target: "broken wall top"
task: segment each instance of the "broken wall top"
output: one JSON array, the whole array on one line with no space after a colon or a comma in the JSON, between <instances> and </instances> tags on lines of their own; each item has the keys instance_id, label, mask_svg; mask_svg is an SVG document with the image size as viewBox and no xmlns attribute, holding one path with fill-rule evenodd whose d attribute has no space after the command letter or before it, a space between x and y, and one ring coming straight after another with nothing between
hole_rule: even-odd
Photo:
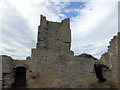
<instances>
[{"instance_id":1,"label":"broken wall top","mask_svg":"<svg viewBox=\"0 0 120 90\"><path fill-rule=\"evenodd\" d=\"M10 57L11 56L4 55L0 55L1 59L2 57L1 63L2 61L2 73L11 73L13 68L15 68L21 66L25 66L26 65L26 61L24 60L15 60Z\"/></svg>"}]
</instances>

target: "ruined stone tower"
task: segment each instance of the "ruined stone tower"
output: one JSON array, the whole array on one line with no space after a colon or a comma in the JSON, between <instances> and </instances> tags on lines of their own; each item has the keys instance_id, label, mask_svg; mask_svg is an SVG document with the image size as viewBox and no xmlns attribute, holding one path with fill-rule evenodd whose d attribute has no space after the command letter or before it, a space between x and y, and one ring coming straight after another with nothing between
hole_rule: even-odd
<instances>
[{"instance_id":1,"label":"ruined stone tower","mask_svg":"<svg viewBox=\"0 0 120 90\"><path fill-rule=\"evenodd\" d=\"M70 50L71 42L71 36L70 23L69 19L62 20L61 22L57 22L47 21L45 17L41 15L40 26L38 26L38 34L37 45L36 49L32 49L32 52L31 57L27 58L26 62L29 67L30 71L27 71L27 78L30 78L30 73L34 75L32 76L38 77L35 75L43 75L44 80L43 81L41 77L40 79L37 86L39 87L41 84L41 87L58 87L59 85L58 79L59 80L61 76L61 71L63 67L65 64L73 59L73 54ZM30 84L30 88L31 86L31 79L28 79L28 87ZM47 80L50 80L50 82L45 81ZM54 81L53 81L52 77L53 79L54 77ZM45 69L45 73L44 71ZM51 76L52 78L50 78ZM43 82L43 86L42 84ZM47 83L44 83L45 82Z\"/></svg>"},{"instance_id":2,"label":"ruined stone tower","mask_svg":"<svg viewBox=\"0 0 120 90\"><path fill-rule=\"evenodd\" d=\"M94 79L89 82L86 81L92 79L90 78L95 78L93 73L91 73L93 69L94 62L95 62L94 60L89 58L85 60L84 58L81 58L81 61L79 57L74 57L73 53L74 52L70 51L71 41L71 36L70 23L69 19L62 20L61 22L55 22L47 21L45 17L41 15L40 27L39 25L38 28L38 38L37 45L36 49L32 49L32 52L31 57L27 58L26 63L28 67L26 78L27 78L27 87L38 88L42 87L43 88L51 88L57 87L55 88L66 87L88 87L92 81L93 82L96 80ZM85 68L85 65L83 64L87 63L87 65L86 66L89 68ZM82 75L83 72L88 72L90 73L85 73ZM82 84L82 83L82 82L87 84L88 85ZM87 78L82 78L82 77L86 77Z\"/></svg>"},{"instance_id":3,"label":"ruined stone tower","mask_svg":"<svg viewBox=\"0 0 120 90\"><path fill-rule=\"evenodd\" d=\"M64 51L65 50L69 50L71 42L71 31L69 25L70 27L70 23L69 18L64 20L61 21L63 22L54 22L50 21L52 22L46 20L46 17L45 17L41 15L40 26L38 28L38 37L37 48L48 48L52 50L57 50L59 48Z\"/></svg>"}]
</instances>

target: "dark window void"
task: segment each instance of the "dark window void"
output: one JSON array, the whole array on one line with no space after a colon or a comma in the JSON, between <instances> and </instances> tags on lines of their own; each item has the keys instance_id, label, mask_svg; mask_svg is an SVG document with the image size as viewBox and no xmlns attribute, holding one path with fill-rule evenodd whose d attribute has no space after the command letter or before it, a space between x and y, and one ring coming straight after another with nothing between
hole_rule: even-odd
<instances>
[{"instance_id":1,"label":"dark window void","mask_svg":"<svg viewBox=\"0 0 120 90\"><path fill-rule=\"evenodd\" d=\"M104 65L102 64L96 64L94 65L96 76L96 77L98 80L98 82L106 82L107 79L103 77L103 71Z\"/></svg>"},{"instance_id":2,"label":"dark window void","mask_svg":"<svg viewBox=\"0 0 120 90\"><path fill-rule=\"evenodd\" d=\"M14 75L15 80L11 85L11 87L16 88L22 88L26 87L26 67L18 67L16 68L15 69L15 77Z\"/></svg>"}]
</instances>

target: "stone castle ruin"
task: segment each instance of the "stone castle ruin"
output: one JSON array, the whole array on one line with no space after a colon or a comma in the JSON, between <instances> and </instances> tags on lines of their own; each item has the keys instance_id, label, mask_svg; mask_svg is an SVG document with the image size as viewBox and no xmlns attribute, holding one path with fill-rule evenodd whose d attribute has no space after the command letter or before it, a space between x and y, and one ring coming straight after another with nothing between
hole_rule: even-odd
<instances>
[{"instance_id":1,"label":"stone castle ruin","mask_svg":"<svg viewBox=\"0 0 120 90\"><path fill-rule=\"evenodd\" d=\"M32 49L31 54L31 56L26 58L26 60L13 60L10 56L2 55L0 56L2 57L1 64L2 68L0 78L2 84L1 87L4 88L15 88L19 87L28 88L93 88L101 88L101 87L105 88L118 87L118 51L118 44L118 35L120 38L120 33L111 40L108 52L103 55L102 54L101 60L97 61L92 58L85 58L77 56L74 56L72 51L70 51L71 43L71 37L70 22L69 18L61 21L62 22L54 22L46 20L46 17L45 17L41 15L40 26L38 26L38 36L36 48ZM101 72L100 70L102 66L104 67ZM100 82L97 81L99 80Z\"/></svg>"}]
</instances>

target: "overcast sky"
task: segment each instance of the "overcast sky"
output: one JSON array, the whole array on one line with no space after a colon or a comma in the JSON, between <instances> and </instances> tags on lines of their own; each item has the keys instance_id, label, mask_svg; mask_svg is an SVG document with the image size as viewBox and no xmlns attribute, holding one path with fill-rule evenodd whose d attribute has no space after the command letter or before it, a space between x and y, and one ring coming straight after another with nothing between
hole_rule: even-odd
<instances>
[{"instance_id":1,"label":"overcast sky","mask_svg":"<svg viewBox=\"0 0 120 90\"><path fill-rule=\"evenodd\" d=\"M46 16L47 20L54 21L61 21L61 20L66 18L70 18L70 26L72 34L72 45L71 50L73 50L75 55L78 55L82 53L87 53L91 54L97 58L100 58L101 55L107 51L107 46L109 45L109 41L111 40L113 36L117 34L118 30L118 5L117 0L106 0L108 1L102 0L81 0L83 1L75 0L58 0L63 2L54 2L57 0L0 0L0 36L1 40L0 45L1 45L0 52L1 56L2 54L11 56L15 59L25 59L26 57L31 55L31 48L35 48L36 46L37 37L38 25L40 25L40 15L42 15Z\"/></svg>"}]
</instances>

